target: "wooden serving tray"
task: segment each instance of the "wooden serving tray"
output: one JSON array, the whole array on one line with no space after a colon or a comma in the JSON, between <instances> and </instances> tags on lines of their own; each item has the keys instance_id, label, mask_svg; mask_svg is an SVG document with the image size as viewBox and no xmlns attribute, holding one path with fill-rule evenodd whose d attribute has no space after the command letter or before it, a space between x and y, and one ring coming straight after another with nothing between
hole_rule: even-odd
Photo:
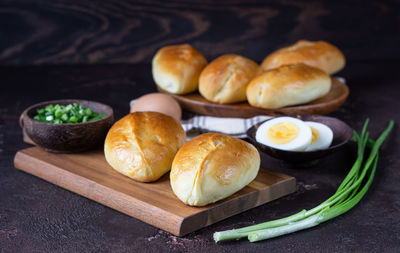
<instances>
[{"instance_id":1,"label":"wooden serving tray","mask_svg":"<svg viewBox=\"0 0 400 253\"><path fill-rule=\"evenodd\" d=\"M250 105L246 102L234 104L219 104L211 102L207 100L197 92L192 93L185 95L181 95L169 94L174 97L184 109L196 113L210 116L223 117L233 117L248 118L259 115L273 115L271 116L282 115L309 114L327 114L336 110L345 102L349 94L349 89L347 85L335 78L332 78L332 84L331 89L328 94L307 104L285 107L277 109L266 109L254 107ZM160 92L169 93L159 88L158 88Z\"/></svg>"},{"instance_id":2,"label":"wooden serving tray","mask_svg":"<svg viewBox=\"0 0 400 253\"><path fill-rule=\"evenodd\" d=\"M37 147L32 147L17 152L14 162L15 167L26 172L105 205L178 236L182 236L231 216L294 192L296 188L295 178L279 173L261 169L256 179L243 189L228 198L204 207L191 207L184 204L173 194L169 181L169 174L165 175L159 180L153 183L141 183L124 176L111 168L106 161L102 150L99 150L76 154L55 154L44 151Z\"/></svg>"}]
</instances>

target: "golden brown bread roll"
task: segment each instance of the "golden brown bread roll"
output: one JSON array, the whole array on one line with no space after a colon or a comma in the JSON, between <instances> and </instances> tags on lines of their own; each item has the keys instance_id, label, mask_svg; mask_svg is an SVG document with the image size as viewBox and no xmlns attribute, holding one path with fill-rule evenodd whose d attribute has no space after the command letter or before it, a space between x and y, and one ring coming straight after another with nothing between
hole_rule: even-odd
<instances>
[{"instance_id":1,"label":"golden brown bread roll","mask_svg":"<svg viewBox=\"0 0 400 253\"><path fill-rule=\"evenodd\" d=\"M106 138L104 147L105 157L108 163L117 171L133 179L144 182L151 182L157 180L170 169L174 157L179 148L184 144L186 138L184 130L178 122L171 117L157 112L136 112L127 115L115 123L109 131Z\"/></svg>"},{"instance_id":2,"label":"golden brown bread roll","mask_svg":"<svg viewBox=\"0 0 400 253\"><path fill-rule=\"evenodd\" d=\"M225 198L240 190L252 181L256 176L259 170L260 162L260 157L256 148L252 145L246 142L227 135L212 133L208 133L199 136L186 143L178 152L174 159L170 175L170 181L173 191L179 199L188 205L195 206L203 206Z\"/></svg>"},{"instance_id":3,"label":"golden brown bread roll","mask_svg":"<svg viewBox=\"0 0 400 253\"><path fill-rule=\"evenodd\" d=\"M204 69L201 73L199 79L199 92L207 99L211 101L224 104L246 101L246 87L249 82L259 71L259 65L250 59L237 55L231 54L218 57L208 65Z\"/></svg>"},{"instance_id":4,"label":"golden brown bread roll","mask_svg":"<svg viewBox=\"0 0 400 253\"><path fill-rule=\"evenodd\" d=\"M294 64L290 65L285 65L278 68L267 71L255 77L249 84L247 88L247 98L250 105L268 109L273 109L287 106L307 103L325 95L330 91L331 85L331 80L328 74L321 70L304 64Z\"/></svg>"},{"instance_id":5,"label":"golden brown bread roll","mask_svg":"<svg viewBox=\"0 0 400 253\"><path fill-rule=\"evenodd\" d=\"M158 50L158 51L153 58L152 65L152 72L155 83L162 89L174 94L185 94L197 90L198 86L198 79L202 69L207 65L207 61L201 53L188 44L181 45L173 45L164 47Z\"/></svg>"},{"instance_id":6,"label":"golden brown bread roll","mask_svg":"<svg viewBox=\"0 0 400 253\"><path fill-rule=\"evenodd\" d=\"M265 58L262 63L261 66L264 71L267 70L276 68L280 66L288 64L302 63L324 70L327 74L332 74L337 72L343 68L345 64L345 57L339 49L333 45L327 42L322 41L314 42L305 40L301 40L291 46L280 49L272 53Z\"/></svg>"}]
</instances>

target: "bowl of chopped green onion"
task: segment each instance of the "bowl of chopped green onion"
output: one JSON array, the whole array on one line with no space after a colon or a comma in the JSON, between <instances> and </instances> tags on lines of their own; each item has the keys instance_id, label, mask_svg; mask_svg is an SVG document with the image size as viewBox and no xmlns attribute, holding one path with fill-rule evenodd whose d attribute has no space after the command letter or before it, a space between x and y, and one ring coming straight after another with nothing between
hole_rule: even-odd
<instances>
[{"instance_id":1,"label":"bowl of chopped green onion","mask_svg":"<svg viewBox=\"0 0 400 253\"><path fill-rule=\"evenodd\" d=\"M20 125L31 140L38 146L50 152L65 153L72 153L85 151L99 146L104 143L105 137L114 120L113 110L110 106L97 102L85 100L69 99L58 100L42 102L31 106L22 113L20 119Z\"/></svg>"}]
</instances>

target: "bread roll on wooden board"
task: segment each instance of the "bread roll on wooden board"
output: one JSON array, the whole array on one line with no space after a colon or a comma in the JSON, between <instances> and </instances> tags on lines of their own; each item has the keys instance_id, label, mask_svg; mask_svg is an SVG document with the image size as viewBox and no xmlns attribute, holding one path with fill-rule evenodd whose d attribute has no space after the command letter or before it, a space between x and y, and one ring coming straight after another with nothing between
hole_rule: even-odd
<instances>
[{"instance_id":1,"label":"bread roll on wooden board","mask_svg":"<svg viewBox=\"0 0 400 253\"><path fill-rule=\"evenodd\" d=\"M335 46L327 42L321 41L315 42L304 40L300 40L293 45L278 50L272 53L265 58L262 63L261 66L264 71L276 68L283 65L289 64L302 63L321 69L327 73L332 74L337 72L343 68L345 64L345 58L342 52Z\"/></svg>"},{"instance_id":2,"label":"bread roll on wooden board","mask_svg":"<svg viewBox=\"0 0 400 253\"><path fill-rule=\"evenodd\" d=\"M178 152L174 159L170 175L170 181L173 191L178 198L187 205L196 206L203 206L225 198L240 190L252 181L256 176L259 170L260 164L260 156L256 148L251 144L239 139L226 135L214 133L208 133L199 136L186 143Z\"/></svg>"},{"instance_id":3,"label":"bread roll on wooden board","mask_svg":"<svg viewBox=\"0 0 400 253\"><path fill-rule=\"evenodd\" d=\"M184 144L186 137L185 133L181 125L171 117L157 112L136 112L127 115L115 123L108 132L105 142L104 149L105 157L108 163L117 171L133 179L143 182L151 182L156 180L170 170L175 155L179 148Z\"/></svg>"},{"instance_id":4,"label":"bread roll on wooden board","mask_svg":"<svg viewBox=\"0 0 400 253\"><path fill-rule=\"evenodd\" d=\"M184 44L182 45L173 45L164 47L159 50L158 51L153 58L152 63L152 72L155 83L162 89L174 94L185 94L197 90L199 75L208 62L201 53L188 44Z\"/></svg>"},{"instance_id":5,"label":"bread roll on wooden board","mask_svg":"<svg viewBox=\"0 0 400 253\"><path fill-rule=\"evenodd\" d=\"M227 54L217 58L207 65L201 73L199 79L199 91L202 96L211 101L222 104L226 104L240 102L246 100L246 88L251 79L257 74L260 69L257 63L247 58L233 54Z\"/></svg>"},{"instance_id":6,"label":"bread roll on wooden board","mask_svg":"<svg viewBox=\"0 0 400 253\"><path fill-rule=\"evenodd\" d=\"M285 65L278 68L267 71L254 78L249 84L247 88L247 98L250 105L257 107L268 109L274 109L292 105L304 104L312 101L327 94L330 90L331 86L331 79L328 74L321 70L304 64L294 64L290 65Z\"/></svg>"}]
</instances>

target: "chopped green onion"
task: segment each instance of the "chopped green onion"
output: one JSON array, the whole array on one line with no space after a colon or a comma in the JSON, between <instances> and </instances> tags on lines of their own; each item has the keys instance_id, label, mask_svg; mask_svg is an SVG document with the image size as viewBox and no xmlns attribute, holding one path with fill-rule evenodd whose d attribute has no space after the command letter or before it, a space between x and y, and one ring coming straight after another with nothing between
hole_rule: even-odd
<instances>
[{"instance_id":1,"label":"chopped green onion","mask_svg":"<svg viewBox=\"0 0 400 253\"><path fill-rule=\"evenodd\" d=\"M72 123L77 123L78 121L78 117L74 116L72 116L69 118L69 122Z\"/></svg>"},{"instance_id":2,"label":"chopped green onion","mask_svg":"<svg viewBox=\"0 0 400 253\"><path fill-rule=\"evenodd\" d=\"M288 217L238 229L228 230L214 233L213 237L216 242L224 240L240 239L246 236L250 242L254 242L279 236L316 226L321 223L336 217L348 211L358 203L366 193L372 183L377 166L378 158L378 152L380 147L394 126L392 119L385 130L375 142L369 138L366 130L369 120L366 121L360 135L354 132L354 139L357 143L358 149L356 161L334 195L316 207L307 211L303 210L298 213ZM364 160L366 147L371 148L368 158Z\"/></svg>"},{"instance_id":3,"label":"chopped green onion","mask_svg":"<svg viewBox=\"0 0 400 253\"><path fill-rule=\"evenodd\" d=\"M58 104L54 105L48 105L45 107L37 110L37 114L32 118L35 120L44 122L57 124L66 123L76 123L87 122L97 120L106 116L101 113L98 114L90 108L84 108L81 104L73 103L75 104L61 105Z\"/></svg>"},{"instance_id":4,"label":"chopped green onion","mask_svg":"<svg viewBox=\"0 0 400 253\"><path fill-rule=\"evenodd\" d=\"M84 113L86 116L90 116L94 113L93 112L90 108L86 108L84 112Z\"/></svg>"},{"instance_id":5,"label":"chopped green onion","mask_svg":"<svg viewBox=\"0 0 400 253\"><path fill-rule=\"evenodd\" d=\"M59 119L62 115L62 110L58 109L57 109L54 114L57 119Z\"/></svg>"},{"instance_id":6,"label":"chopped green onion","mask_svg":"<svg viewBox=\"0 0 400 253\"><path fill-rule=\"evenodd\" d=\"M63 122L67 122L69 117L68 116L67 114L63 114L61 117L61 119Z\"/></svg>"},{"instance_id":7,"label":"chopped green onion","mask_svg":"<svg viewBox=\"0 0 400 253\"><path fill-rule=\"evenodd\" d=\"M90 119L90 121L92 121L97 120L103 118L105 115L101 113Z\"/></svg>"}]
</instances>

